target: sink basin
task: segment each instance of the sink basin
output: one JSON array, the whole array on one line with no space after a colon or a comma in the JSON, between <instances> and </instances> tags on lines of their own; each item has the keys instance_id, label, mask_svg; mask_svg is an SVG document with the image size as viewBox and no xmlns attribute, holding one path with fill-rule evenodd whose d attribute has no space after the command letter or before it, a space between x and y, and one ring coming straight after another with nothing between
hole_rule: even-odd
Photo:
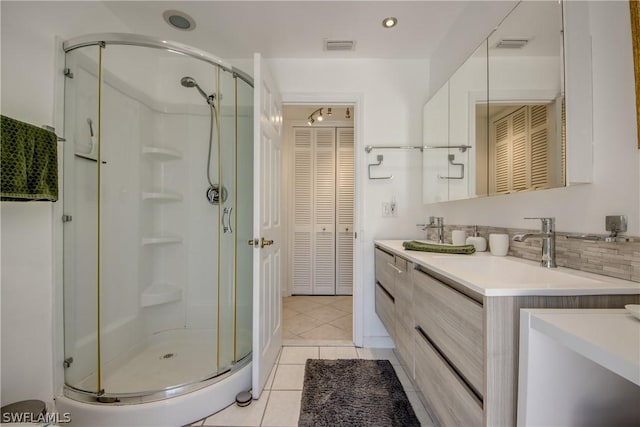
<instances>
[{"instance_id":1,"label":"sink basin","mask_svg":"<svg viewBox=\"0 0 640 427\"><path fill-rule=\"evenodd\" d=\"M470 281L501 286L522 286L531 285L552 287L597 286L602 285L602 281L589 278L579 274L574 274L564 269L548 269L529 261L517 260L505 257L485 256L478 257L448 256L434 256L431 260L431 265Z\"/></svg>"}]
</instances>

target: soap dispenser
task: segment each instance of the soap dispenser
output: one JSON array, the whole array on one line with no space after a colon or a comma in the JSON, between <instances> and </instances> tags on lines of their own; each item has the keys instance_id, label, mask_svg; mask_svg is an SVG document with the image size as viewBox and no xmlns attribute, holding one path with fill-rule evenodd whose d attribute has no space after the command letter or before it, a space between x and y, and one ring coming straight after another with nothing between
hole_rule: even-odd
<instances>
[{"instance_id":1,"label":"soap dispenser","mask_svg":"<svg viewBox=\"0 0 640 427\"><path fill-rule=\"evenodd\" d=\"M482 252L486 251L487 247L487 240L483 237L479 236L478 230L478 226L474 224L473 229L472 236L467 237L466 244L472 244L475 248L477 252Z\"/></svg>"}]
</instances>

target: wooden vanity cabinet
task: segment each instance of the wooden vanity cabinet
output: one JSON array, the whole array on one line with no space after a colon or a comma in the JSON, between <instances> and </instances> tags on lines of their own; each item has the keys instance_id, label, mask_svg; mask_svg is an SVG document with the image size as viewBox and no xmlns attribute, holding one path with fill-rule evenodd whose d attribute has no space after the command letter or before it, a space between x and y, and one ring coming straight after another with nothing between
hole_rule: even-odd
<instances>
[{"instance_id":1,"label":"wooden vanity cabinet","mask_svg":"<svg viewBox=\"0 0 640 427\"><path fill-rule=\"evenodd\" d=\"M483 422L484 360L484 346L483 309L481 296L477 295L472 296L446 284L424 271L419 265L411 274L414 283L415 321L414 335L415 343L415 381L433 412L443 426L481 426Z\"/></svg>"},{"instance_id":2,"label":"wooden vanity cabinet","mask_svg":"<svg viewBox=\"0 0 640 427\"><path fill-rule=\"evenodd\" d=\"M517 393L519 346L519 317L521 308L622 308L626 304L640 304L640 295L589 295L555 296L528 295L516 296L485 296L472 291L467 287L431 270L427 266L415 264L392 252L376 247L376 310L394 342L398 356L408 368L407 372L423 396L431 413L443 427L454 426L515 426L517 415Z\"/></svg>"},{"instance_id":3,"label":"wooden vanity cabinet","mask_svg":"<svg viewBox=\"0 0 640 427\"><path fill-rule=\"evenodd\" d=\"M482 401L474 395L468 386L443 355L432 343L422 329L416 329L415 354L415 372L414 381L428 404L430 413L437 418L441 426L482 426L483 420L483 410Z\"/></svg>"},{"instance_id":4,"label":"wooden vanity cabinet","mask_svg":"<svg viewBox=\"0 0 640 427\"><path fill-rule=\"evenodd\" d=\"M414 376L414 349L415 343L414 336L414 329L415 325L414 318L413 302L414 296L414 283L412 279L412 272L415 264L396 256L396 265L399 270L396 283L395 310L395 334L394 343L396 347L396 352L400 360L406 368L408 375Z\"/></svg>"},{"instance_id":5,"label":"wooden vanity cabinet","mask_svg":"<svg viewBox=\"0 0 640 427\"><path fill-rule=\"evenodd\" d=\"M375 248L375 257L376 284L375 293L375 310L396 346L398 354L409 371L413 374L413 312L412 308L413 290L413 283L408 272L413 268L413 264L400 256Z\"/></svg>"},{"instance_id":6,"label":"wooden vanity cabinet","mask_svg":"<svg viewBox=\"0 0 640 427\"><path fill-rule=\"evenodd\" d=\"M421 308L415 312L416 324L429 338L433 344L450 362L460 374L463 379L476 394L482 396L484 387L483 374L483 329L483 306L479 296L474 299L427 274L419 267L414 272L413 276L415 284L415 298Z\"/></svg>"},{"instance_id":7,"label":"wooden vanity cabinet","mask_svg":"<svg viewBox=\"0 0 640 427\"><path fill-rule=\"evenodd\" d=\"M395 264L395 255L376 248L375 251L375 277L376 281L375 288L375 310L391 338L395 338L395 321L394 316L395 296L394 298L395 290L396 273Z\"/></svg>"}]
</instances>

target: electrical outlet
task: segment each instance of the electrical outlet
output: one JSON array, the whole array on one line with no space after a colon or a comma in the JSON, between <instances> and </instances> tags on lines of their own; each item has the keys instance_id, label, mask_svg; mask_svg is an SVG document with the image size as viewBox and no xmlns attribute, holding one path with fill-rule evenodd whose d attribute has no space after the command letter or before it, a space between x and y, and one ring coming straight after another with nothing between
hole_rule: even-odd
<instances>
[{"instance_id":1,"label":"electrical outlet","mask_svg":"<svg viewBox=\"0 0 640 427\"><path fill-rule=\"evenodd\" d=\"M393 217L397 217L397 204L395 198L394 196L390 204L390 215Z\"/></svg>"},{"instance_id":2,"label":"electrical outlet","mask_svg":"<svg viewBox=\"0 0 640 427\"><path fill-rule=\"evenodd\" d=\"M388 217L392 216L391 204L388 202L382 202L382 217Z\"/></svg>"}]
</instances>

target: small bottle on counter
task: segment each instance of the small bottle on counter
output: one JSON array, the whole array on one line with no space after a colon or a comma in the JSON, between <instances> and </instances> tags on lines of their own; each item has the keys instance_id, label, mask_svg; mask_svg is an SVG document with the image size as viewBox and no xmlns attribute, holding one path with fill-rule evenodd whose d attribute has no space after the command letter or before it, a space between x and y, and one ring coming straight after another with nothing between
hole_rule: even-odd
<instances>
[{"instance_id":1,"label":"small bottle on counter","mask_svg":"<svg viewBox=\"0 0 640 427\"><path fill-rule=\"evenodd\" d=\"M479 236L478 227L477 225L474 225L473 228L472 236L467 237L466 244L472 244L475 248L477 252L482 252L486 251L487 247L487 240L483 237Z\"/></svg>"}]
</instances>

